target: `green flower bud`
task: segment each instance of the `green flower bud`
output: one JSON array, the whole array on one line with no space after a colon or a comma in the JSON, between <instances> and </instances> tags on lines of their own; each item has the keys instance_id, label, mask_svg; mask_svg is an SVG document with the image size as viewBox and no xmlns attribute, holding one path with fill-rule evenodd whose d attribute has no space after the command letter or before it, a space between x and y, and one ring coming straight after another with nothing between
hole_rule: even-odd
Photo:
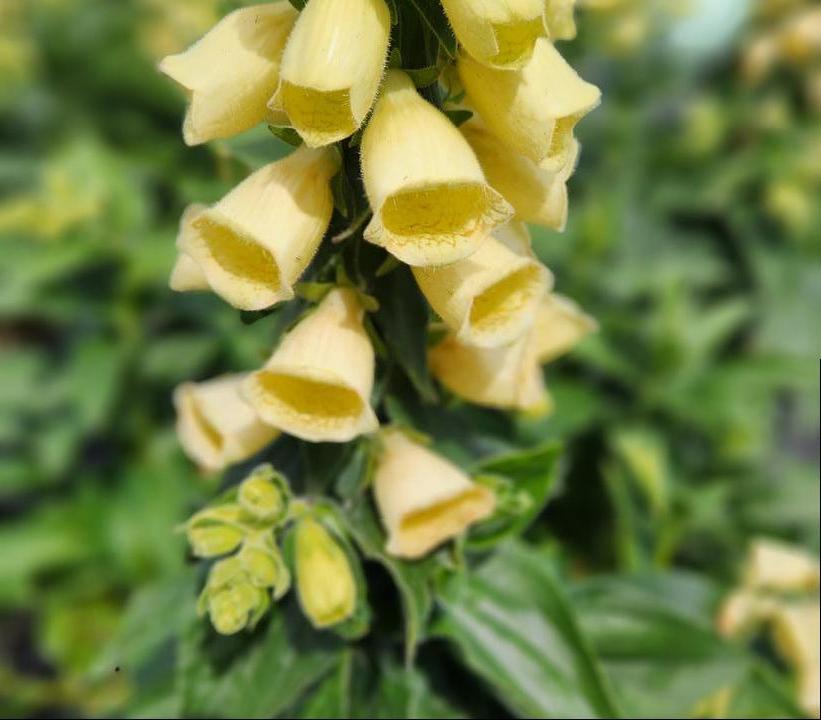
<instances>
[{"instance_id":1,"label":"green flower bud","mask_svg":"<svg viewBox=\"0 0 821 720\"><path fill-rule=\"evenodd\" d=\"M195 514L185 525L186 535L193 552L196 556L207 558L227 554L236 549L242 541L244 536L244 531L238 523L241 513L241 507L235 503L211 508L207 508Z\"/></svg>"},{"instance_id":2,"label":"green flower bud","mask_svg":"<svg viewBox=\"0 0 821 720\"><path fill-rule=\"evenodd\" d=\"M275 599L281 597L288 589L290 585L290 573L279 551L270 539L269 537L263 540L257 539L246 542L237 557L253 585L262 588L273 587Z\"/></svg>"},{"instance_id":3,"label":"green flower bud","mask_svg":"<svg viewBox=\"0 0 821 720\"><path fill-rule=\"evenodd\" d=\"M218 633L226 635L234 634L247 627L253 627L269 607L270 601L267 591L254 585L240 560L235 556L216 563L211 569L206 585L198 601L198 614L208 613L212 624Z\"/></svg>"},{"instance_id":4,"label":"green flower bud","mask_svg":"<svg viewBox=\"0 0 821 720\"><path fill-rule=\"evenodd\" d=\"M355 612L357 600L357 589L355 577L349 560L344 550L323 525L310 518L305 518L296 526L295 549L295 562L298 594L302 610L315 628L323 628L338 624L350 618Z\"/></svg>"},{"instance_id":5,"label":"green flower bud","mask_svg":"<svg viewBox=\"0 0 821 720\"><path fill-rule=\"evenodd\" d=\"M239 503L245 511L259 520L278 522L284 518L287 511L288 501L288 488L286 480L269 465L262 465L254 470L252 474L241 483L238 494Z\"/></svg>"}]
</instances>

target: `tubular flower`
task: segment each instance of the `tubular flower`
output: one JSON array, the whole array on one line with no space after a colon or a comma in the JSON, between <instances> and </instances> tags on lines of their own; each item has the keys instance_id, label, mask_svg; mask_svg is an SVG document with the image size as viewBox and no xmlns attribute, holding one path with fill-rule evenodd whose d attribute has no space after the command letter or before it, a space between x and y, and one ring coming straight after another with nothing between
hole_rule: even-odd
<instances>
[{"instance_id":1,"label":"tubular flower","mask_svg":"<svg viewBox=\"0 0 821 720\"><path fill-rule=\"evenodd\" d=\"M298 523L295 532L295 562L297 587L300 604L305 614L315 628L323 628L338 624L350 618L356 610L357 596L357 587L355 575L345 551L322 524L311 518L305 518Z\"/></svg>"},{"instance_id":2,"label":"tubular flower","mask_svg":"<svg viewBox=\"0 0 821 720\"><path fill-rule=\"evenodd\" d=\"M232 305L242 310L258 310L293 297L293 285L311 261L329 224L333 209L330 180L338 168L337 156L330 150L314 150L302 147L286 158L261 168L247 178L215 205L199 213L188 230L181 232L178 242L180 250L194 259L202 270L212 289Z\"/></svg>"},{"instance_id":3,"label":"tubular flower","mask_svg":"<svg viewBox=\"0 0 821 720\"><path fill-rule=\"evenodd\" d=\"M337 288L331 291L314 311L286 335L265 366L249 376L244 385L244 393L261 417L267 422L305 440L317 442L325 441L346 442L359 435L377 430L378 422L369 402L373 383L374 351L362 324L363 310L353 290Z\"/></svg>"},{"instance_id":4,"label":"tubular flower","mask_svg":"<svg viewBox=\"0 0 821 720\"><path fill-rule=\"evenodd\" d=\"M547 26L549 30L549 36L554 40L571 40L575 38L577 34L577 29L574 16L574 8L576 0L547 0L546 17Z\"/></svg>"},{"instance_id":5,"label":"tubular flower","mask_svg":"<svg viewBox=\"0 0 821 720\"><path fill-rule=\"evenodd\" d=\"M547 34L545 22L545 0L442 0L442 4L452 27L459 41L471 56L480 62L494 67L507 68L519 68L530 59L536 39Z\"/></svg>"},{"instance_id":6,"label":"tubular flower","mask_svg":"<svg viewBox=\"0 0 821 720\"><path fill-rule=\"evenodd\" d=\"M476 484L460 469L442 457L411 440L399 430L386 430L381 436L383 448L374 473L374 494L380 516L388 534L386 551L395 556L412 559L421 557L440 544L462 533L472 524L489 516L495 508L496 497L488 488Z\"/></svg>"},{"instance_id":7,"label":"tubular flower","mask_svg":"<svg viewBox=\"0 0 821 720\"><path fill-rule=\"evenodd\" d=\"M513 211L499 193L489 186L473 152L458 130L447 117L420 97L409 77L401 71L391 69L387 74L383 89L362 139L361 154L364 184L374 215L365 232L366 239L385 248L403 262L416 266L439 265L457 261L471 254L492 229L509 218Z\"/></svg>"},{"instance_id":8,"label":"tubular flower","mask_svg":"<svg viewBox=\"0 0 821 720\"><path fill-rule=\"evenodd\" d=\"M283 53L280 85L269 105L274 114L281 113L310 147L327 145L349 136L359 128L373 105L384 69L389 42L391 18L384 0L310 0L300 14Z\"/></svg>"},{"instance_id":9,"label":"tubular flower","mask_svg":"<svg viewBox=\"0 0 821 720\"><path fill-rule=\"evenodd\" d=\"M821 694L819 683L819 667L821 663L821 652L819 619L821 615L821 608L817 599L780 607L773 615L773 637L775 645L782 657L788 660L796 672L798 680L798 700L804 710L813 717L818 717Z\"/></svg>"},{"instance_id":10,"label":"tubular flower","mask_svg":"<svg viewBox=\"0 0 821 720\"><path fill-rule=\"evenodd\" d=\"M749 587L781 591L811 590L819 588L819 564L818 560L799 549L783 543L767 539L758 539L751 545L744 572L744 584Z\"/></svg>"},{"instance_id":11,"label":"tubular flower","mask_svg":"<svg viewBox=\"0 0 821 720\"><path fill-rule=\"evenodd\" d=\"M501 242L518 255L536 257L533 252L530 232L526 223L519 220L512 220L507 223L499 227L494 230L494 237Z\"/></svg>"},{"instance_id":12,"label":"tubular flower","mask_svg":"<svg viewBox=\"0 0 821 720\"><path fill-rule=\"evenodd\" d=\"M570 153L566 154L557 170L552 172L523 155L514 154L479 121L472 120L461 127L461 131L473 149L491 186L498 190L513 207L519 219L561 231L566 223L568 208L566 181L574 170L578 153L578 144L573 140Z\"/></svg>"},{"instance_id":13,"label":"tubular flower","mask_svg":"<svg viewBox=\"0 0 821 720\"><path fill-rule=\"evenodd\" d=\"M183 136L187 145L195 145L219 138L226 138L249 129L264 120L268 113L266 104L279 84L280 61L286 41L298 14L288 0L241 8L229 14L199 41L182 53L165 57L158 68L188 91L190 100L183 126Z\"/></svg>"},{"instance_id":14,"label":"tubular flower","mask_svg":"<svg viewBox=\"0 0 821 720\"><path fill-rule=\"evenodd\" d=\"M463 53L459 58L458 72L471 104L476 108L490 131L511 149L538 163L558 154L568 142L568 137L576 123L599 103L601 93L597 87L582 80L548 40L538 39L532 58L521 70L507 71L487 67Z\"/></svg>"},{"instance_id":15,"label":"tubular flower","mask_svg":"<svg viewBox=\"0 0 821 720\"><path fill-rule=\"evenodd\" d=\"M185 383L177 387L174 393L174 402L177 413L177 432L179 441L187 455L207 471L218 471L231 464L247 459L271 441L279 434L278 430L260 421L252 407L239 396L239 389L245 375L227 375L201 383Z\"/></svg>"},{"instance_id":16,"label":"tubular flower","mask_svg":"<svg viewBox=\"0 0 821 720\"><path fill-rule=\"evenodd\" d=\"M571 299L551 292L543 301L537 313L531 336L533 351L539 363L544 364L552 361L569 351L587 335L599 329L596 320L582 311Z\"/></svg>"},{"instance_id":17,"label":"tubular flower","mask_svg":"<svg viewBox=\"0 0 821 720\"><path fill-rule=\"evenodd\" d=\"M169 287L173 290L179 292L201 290L207 290L210 286L201 268L193 258L179 249L177 258L169 279ZM182 243L183 236L189 236L194 232L192 225L194 220L207 206L200 204L190 204L184 211L180 221L177 244L178 249Z\"/></svg>"},{"instance_id":18,"label":"tubular flower","mask_svg":"<svg viewBox=\"0 0 821 720\"><path fill-rule=\"evenodd\" d=\"M464 344L452 335L448 336L429 351L429 363L433 374L443 385L456 395L477 405L510 410L518 410L535 415L547 412L552 408L552 404L546 390L541 369L533 353L529 333L510 345L494 348L479 348Z\"/></svg>"},{"instance_id":19,"label":"tubular flower","mask_svg":"<svg viewBox=\"0 0 821 720\"><path fill-rule=\"evenodd\" d=\"M516 254L505 244L489 236L470 257L445 266L413 269L416 280L431 306L442 318L460 342L481 347L495 347L509 343L521 335L532 323L540 302L552 283L552 276L543 265L531 257Z\"/></svg>"}]
</instances>

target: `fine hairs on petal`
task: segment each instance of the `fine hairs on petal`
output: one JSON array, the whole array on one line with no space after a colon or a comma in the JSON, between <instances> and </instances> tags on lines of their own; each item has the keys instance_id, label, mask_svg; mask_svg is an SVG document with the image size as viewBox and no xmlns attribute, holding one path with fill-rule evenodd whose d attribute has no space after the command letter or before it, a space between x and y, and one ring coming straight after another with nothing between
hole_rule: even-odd
<instances>
[{"instance_id":1,"label":"fine hairs on petal","mask_svg":"<svg viewBox=\"0 0 821 720\"><path fill-rule=\"evenodd\" d=\"M506 221L512 214L512 209L500 194L488 185L473 151L457 129L446 116L419 96L409 77L401 71L389 70L382 91L363 136L361 150L363 181L374 215L365 232L366 239L385 248L403 262L417 266L442 265L459 260L471 254L494 227Z\"/></svg>"}]
</instances>

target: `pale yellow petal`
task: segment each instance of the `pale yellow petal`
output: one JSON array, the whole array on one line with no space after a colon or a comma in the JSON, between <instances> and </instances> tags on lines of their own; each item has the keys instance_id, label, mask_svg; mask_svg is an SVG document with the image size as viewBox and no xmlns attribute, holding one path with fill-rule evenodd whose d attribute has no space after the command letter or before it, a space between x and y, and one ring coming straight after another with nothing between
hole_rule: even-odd
<instances>
[{"instance_id":1,"label":"pale yellow petal","mask_svg":"<svg viewBox=\"0 0 821 720\"><path fill-rule=\"evenodd\" d=\"M461 259L472 253L491 230L511 217L512 209L499 193L489 186L470 146L447 117L420 97L408 76L400 71L392 70L387 73L383 89L362 139L361 155L364 184L374 215L365 232L366 239L385 248L399 259L411 265L442 265Z\"/></svg>"},{"instance_id":2,"label":"pale yellow petal","mask_svg":"<svg viewBox=\"0 0 821 720\"><path fill-rule=\"evenodd\" d=\"M536 40L548 34L545 22L545 0L442 0L442 4L457 38L467 51L478 61L496 67L512 68L520 67L530 59Z\"/></svg>"},{"instance_id":3,"label":"pale yellow petal","mask_svg":"<svg viewBox=\"0 0 821 720\"><path fill-rule=\"evenodd\" d=\"M744 583L747 587L780 591L791 591L817 589L819 585L819 560L801 549L776 540L761 538L754 541L749 552L744 572Z\"/></svg>"},{"instance_id":4,"label":"pale yellow petal","mask_svg":"<svg viewBox=\"0 0 821 720\"><path fill-rule=\"evenodd\" d=\"M363 310L353 290L338 288L330 292L313 312L301 321L287 334L264 367L250 376L244 387L245 395L263 419L289 433L308 441L346 442L359 435L377 430L378 422L370 404L375 362L373 349L362 324Z\"/></svg>"},{"instance_id":5,"label":"pale yellow petal","mask_svg":"<svg viewBox=\"0 0 821 720\"><path fill-rule=\"evenodd\" d=\"M185 383L174 390L174 402L177 413L177 432L179 441L187 455L206 471L219 471L229 465L247 459L278 436L280 431L262 422L253 409L240 395L240 388L245 375L228 375L200 383Z\"/></svg>"},{"instance_id":6,"label":"pale yellow petal","mask_svg":"<svg viewBox=\"0 0 821 720\"><path fill-rule=\"evenodd\" d=\"M191 233L181 234L179 244L181 250L193 258L202 269L212 289L232 305L243 310L259 310L293 297L293 286L312 259L329 224L333 209L330 180L338 168L338 157L331 149L315 150L301 147L286 158L257 170L215 205L203 211L193 220Z\"/></svg>"},{"instance_id":7,"label":"pale yellow petal","mask_svg":"<svg viewBox=\"0 0 821 720\"><path fill-rule=\"evenodd\" d=\"M389 554L410 559L419 558L444 542L463 533L470 525L489 516L495 508L495 497L490 490L474 483L464 472L444 458L413 441L397 429L382 432L382 449L375 470L373 484L376 503L382 522L388 533L386 550Z\"/></svg>"},{"instance_id":8,"label":"pale yellow petal","mask_svg":"<svg viewBox=\"0 0 821 720\"><path fill-rule=\"evenodd\" d=\"M327 145L349 136L359 128L373 105L384 70L389 42L391 22L389 9L383 0L310 0L302 11L288 40L282 60L280 88L269 104L273 110L282 112L307 144L314 147Z\"/></svg>"},{"instance_id":9,"label":"pale yellow petal","mask_svg":"<svg viewBox=\"0 0 821 720\"><path fill-rule=\"evenodd\" d=\"M184 141L190 145L196 145L213 139L229 137L249 129L264 120L267 114L267 103L279 84L279 66L286 39L298 15L288 0L241 8L229 14L201 39L184 52L164 57L158 68L188 91L189 103L183 127Z\"/></svg>"},{"instance_id":10,"label":"pale yellow petal","mask_svg":"<svg viewBox=\"0 0 821 720\"><path fill-rule=\"evenodd\" d=\"M566 144L566 133L586 114L598 105L601 95L598 88L582 80L548 40L542 39L537 40L531 60L521 70L511 71L491 68L480 63L463 53L458 62L459 74L471 105L476 108L487 127L512 150L538 163L557 151L553 144L556 125L561 122L558 133Z\"/></svg>"},{"instance_id":11,"label":"pale yellow petal","mask_svg":"<svg viewBox=\"0 0 821 720\"><path fill-rule=\"evenodd\" d=\"M545 298L538 311L532 333L532 341L535 355L540 363L548 363L568 352L590 333L598 329L598 324L593 318L586 314L570 299L552 292Z\"/></svg>"},{"instance_id":12,"label":"pale yellow petal","mask_svg":"<svg viewBox=\"0 0 821 720\"><path fill-rule=\"evenodd\" d=\"M574 16L575 0L546 0L547 9L546 12L546 20L550 37L554 40L570 40L576 38L577 30Z\"/></svg>"},{"instance_id":13,"label":"pale yellow petal","mask_svg":"<svg viewBox=\"0 0 821 720\"><path fill-rule=\"evenodd\" d=\"M531 257L519 255L491 236L482 243L477 251L467 258L445 266L421 268L414 268L414 275L427 300L461 342L482 347L497 347L511 342L523 334L533 323L538 307L552 283L552 276L543 265Z\"/></svg>"}]
</instances>

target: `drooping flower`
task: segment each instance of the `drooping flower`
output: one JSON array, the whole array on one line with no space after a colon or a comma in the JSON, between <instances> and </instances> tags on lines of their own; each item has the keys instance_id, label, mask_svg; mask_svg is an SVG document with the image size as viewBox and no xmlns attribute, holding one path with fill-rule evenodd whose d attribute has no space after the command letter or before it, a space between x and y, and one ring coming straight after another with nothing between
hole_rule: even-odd
<instances>
[{"instance_id":1,"label":"drooping flower","mask_svg":"<svg viewBox=\"0 0 821 720\"><path fill-rule=\"evenodd\" d=\"M247 459L275 438L280 433L277 429L262 422L252 408L238 393L245 376L240 374L223 376L201 383L185 383L177 387L174 393L174 402L177 413L177 432L179 441L186 453L206 471L218 471L231 464Z\"/></svg>"},{"instance_id":2,"label":"drooping flower","mask_svg":"<svg viewBox=\"0 0 821 720\"><path fill-rule=\"evenodd\" d=\"M271 110L296 129L307 145L314 147L324 146L349 136L359 128L372 107L384 70L389 42L391 21L389 9L383 0L310 0L302 11L288 40L282 59L280 86L269 104Z\"/></svg>"},{"instance_id":3,"label":"drooping flower","mask_svg":"<svg viewBox=\"0 0 821 720\"><path fill-rule=\"evenodd\" d=\"M475 60L491 66L503 68L521 67L531 57L536 39L547 34L545 22L545 0L442 0L442 4L452 27L459 41Z\"/></svg>"},{"instance_id":4,"label":"drooping flower","mask_svg":"<svg viewBox=\"0 0 821 720\"><path fill-rule=\"evenodd\" d=\"M547 39L537 40L531 60L519 70L513 71L491 68L478 62L463 52L459 58L458 71L471 105L477 109L488 129L512 150L538 163L551 156L556 156L567 143L575 124L599 103L601 93L597 87L582 80Z\"/></svg>"},{"instance_id":5,"label":"drooping flower","mask_svg":"<svg viewBox=\"0 0 821 720\"><path fill-rule=\"evenodd\" d=\"M321 523L312 518L304 518L298 522L295 531L295 557L296 583L300 604L304 613L315 628L323 628L339 624L352 617L356 609L357 597L356 579L346 552L339 543Z\"/></svg>"},{"instance_id":6,"label":"drooping flower","mask_svg":"<svg viewBox=\"0 0 821 720\"><path fill-rule=\"evenodd\" d=\"M569 351L586 336L599 328L596 320L582 311L574 301L559 294L551 293L542 302L537 312L532 334L533 351L539 363L544 364L552 361Z\"/></svg>"},{"instance_id":7,"label":"drooping flower","mask_svg":"<svg viewBox=\"0 0 821 720\"><path fill-rule=\"evenodd\" d=\"M513 210L497 191L490 187L470 146L446 116L420 97L409 77L401 71L391 69L386 76L382 92L362 139L361 155L364 184L374 215L365 232L366 239L385 248L403 262L416 266L443 265L470 255L493 228L510 218Z\"/></svg>"},{"instance_id":8,"label":"drooping flower","mask_svg":"<svg viewBox=\"0 0 821 720\"><path fill-rule=\"evenodd\" d=\"M467 258L445 266L420 268L414 268L414 275L427 300L448 326L460 342L481 347L497 347L511 342L523 334L532 323L539 305L552 283L552 277L547 269L531 256L518 254L503 243L491 236L482 243L477 251Z\"/></svg>"},{"instance_id":9,"label":"drooping flower","mask_svg":"<svg viewBox=\"0 0 821 720\"><path fill-rule=\"evenodd\" d=\"M359 435L374 431L378 426L378 421L369 403L374 375L374 351L362 324L363 309L353 290L338 288L331 291L314 311L295 326L283 339L265 366L247 378L244 388L245 396L264 420L288 433L309 441L346 442Z\"/></svg>"},{"instance_id":10,"label":"drooping flower","mask_svg":"<svg viewBox=\"0 0 821 720\"><path fill-rule=\"evenodd\" d=\"M460 469L442 457L409 438L399 430L389 429L381 433L382 447L376 466L373 484L376 503L382 522L388 533L386 551L395 556L412 559L421 557L439 545L462 533L472 524L489 516L494 511L496 500L494 494L486 487L476 484Z\"/></svg>"},{"instance_id":11,"label":"drooping flower","mask_svg":"<svg viewBox=\"0 0 821 720\"><path fill-rule=\"evenodd\" d=\"M213 206L200 212L181 233L178 240L179 249L196 261L214 291L235 307L245 310L259 310L293 297L292 287L312 259L329 224L333 209L330 180L338 168L338 156L330 149L314 150L302 147L284 159L260 168Z\"/></svg>"},{"instance_id":12,"label":"drooping flower","mask_svg":"<svg viewBox=\"0 0 821 720\"><path fill-rule=\"evenodd\" d=\"M183 126L183 138L188 145L197 145L214 139L229 137L249 129L264 120L268 113L266 105L279 83L280 61L286 41L298 14L288 0L240 8L227 15L208 33L186 51L165 57L159 64L159 69L183 87L189 93L189 103Z\"/></svg>"}]
</instances>

